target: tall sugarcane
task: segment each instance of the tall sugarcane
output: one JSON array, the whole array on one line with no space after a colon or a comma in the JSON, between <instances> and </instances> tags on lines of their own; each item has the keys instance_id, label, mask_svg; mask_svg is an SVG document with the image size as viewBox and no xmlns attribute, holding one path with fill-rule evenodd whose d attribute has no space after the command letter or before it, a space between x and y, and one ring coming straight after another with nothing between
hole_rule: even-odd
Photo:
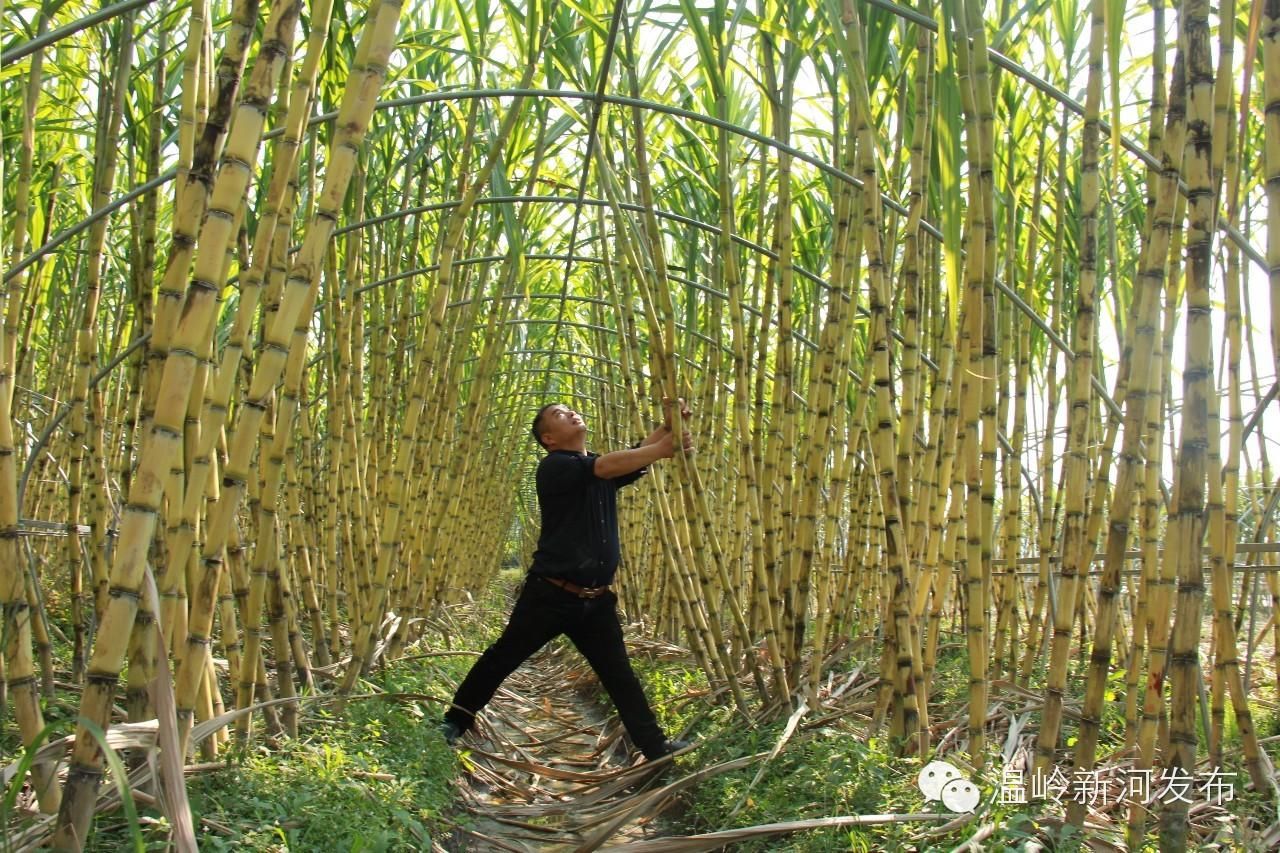
<instances>
[{"instance_id":1,"label":"tall sugarcane","mask_svg":"<svg viewBox=\"0 0 1280 853\"><path fill-rule=\"evenodd\" d=\"M1238 269L1227 268L1226 359L1231 430L1226 461L1221 455L1220 396L1211 394L1209 411L1208 536L1214 618L1213 693L1210 734L1210 755L1216 766L1222 766L1223 717L1223 693L1229 693L1242 743L1246 767L1256 789L1263 790L1269 785L1239 665L1230 571L1236 554L1234 509L1238 479L1240 436L1238 404L1240 339L1238 292L1230 276L1233 271L1238 278ZM1218 65L1215 79L1210 174L1215 195L1220 196L1223 190L1224 165L1234 161L1235 100L1233 74L1235 2L1228 0L1220 5Z\"/></svg>"},{"instance_id":2,"label":"tall sugarcane","mask_svg":"<svg viewBox=\"0 0 1280 853\"><path fill-rule=\"evenodd\" d=\"M439 404L426 412L417 429L414 465L428 468L430 476L412 476L408 495L413 496L412 486L417 483L419 494L410 498L407 504L414 507L408 528L417 534L400 546L413 556L411 564L426 565L415 584L406 576L402 584L414 590L413 600L428 605L445 600L446 582L457 586L463 579L449 570L466 559L453 553L465 525L459 514L460 504L467 502L465 484L472 473L469 467L438 443L422 443L421 437L440 434L444 430L457 429L462 443L479 446L480 436L469 433L470 419L464 418L459 428L451 424L462 395L464 357L454 349L457 341L473 339L479 329L484 290L490 277L487 264L471 273L460 267L453 280L452 297L470 292L463 311L447 312L441 321L448 321L432 358L423 362L437 365L429 380L435 388L424 393ZM479 367L471 379L467 401L469 407L487 392L481 389L503 337L510 331L507 322L514 303L505 298L486 320L483 329L484 349ZM520 252L515 246L508 250L501 272L493 281L498 290L511 290L519 266ZM367 671L373 662L375 649L370 644L365 650L361 671ZM382 614L370 611L380 619Z\"/></svg>"},{"instance_id":3,"label":"tall sugarcane","mask_svg":"<svg viewBox=\"0 0 1280 853\"><path fill-rule=\"evenodd\" d=\"M0 312L5 318L0 334L0 633L0 714L11 700L24 748L34 746L45 725L39 699L32 655L31 613L26 594L25 567L27 563L22 554L17 457L12 410L17 366L17 324L9 320L16 317L22 291L22 276L14 276L0 293ZM43 52L37 52L32 59L24 101L20 157L16 188L12 258L16 260L25 250L25 234L28 215L30 178L34 153L34 118L40 83ZM49 814L57 810L61 799L52 762L38 762L31 767L31 783L38 796L41 810ZM41 13L37 31L42 34L49 23L46 15Z\"/></svg>"},{"instance_id":4,"label":"tall sugarcane","mask_svg":"<svg viewBox=\"0 0 1280 853\"><path fill-rule=\"evenodd\" d=\"M774 608L789 683L795 683L799 665L797 635L803 628L805 608L795 601L789 575L790 563L783 561L783 545L791 537L785 523L791 516L791 466L783 461L783 452L795 447L795 404L792 397L796 372L793 335L794 225L792 174L793 158L788 150L778 152L776 171L777 188L771 225L770 258L766 273L770 295L776 299L777 321L766 315L761 318L762 329L776 321L777 339L774 351L774 376L768 399L769 429L762 436L763 463L761 480L778 485L767 489L761 500L764 540L764 561L756 566L764 575L772 598L778 601ZM782 79L778 79L776 48L772 35L762 33L760 43L762 69L769 102L772 136L789 144L795 89L794 83L799 67L797 46L788 40L781 49ZM758 404L763 408L763 394Z\"/></svg>"},{"instance_id":5,"label":"tall sugarcane","mask_svg":"<svg viewBox=\"0 0 1280 853\"><path fill-rule=\"evenodd\" d=\"M269 594L278 692L286 698L294 695L284 596L282 592L288 582L280 569L277 507L286 454L293 455L293 420L300 414L298 402L306 361L306 344L318 289L310 290L311 298L304 301L295 326L277 409L277 427L271 436L264 435L264 450L260 464L264 470L258 500L258 536L251 555L249 593L242 612L246 639L245 658L255 660L260 648L262 632L262 608ZM297 737L296 707L291 702L280 709L286 734ZM253 682L244 678L246 670L242 668L237 705L244 708L249 704ZM197 602L212 623L213 599Z\"/></svg>"},{"instance_id":6,"label":"tall sugarcane","mask_svg":"<svg viewBox=\"0 0 1280 853\"><path fill-rule=\"evenodd\" d=\"M183 283L187 278L217 164L237 97L251 39L259 17L259 0L236 0L233 4L224 50L213 73L218 81L212 109L208 108L205 90L210 67L200 57L208 42L210 26L208 0L196 0L193 4L184 69L183 94L179 124L179 177L175 186L172 242L158 288L152 338L148 342L146 377L142 400L143 450L150 438L168 352L185 298Z\"/></svg>"},{"instance_id":7,"label":"tall sugarcane","mask_svg":"<svg viewBox=\"0 0 1280 853\"><path fill-rule=\"evenodd\" d=\"M1186 358L1183 379L1182 431L1175 466L1174 491L1178 509L1171 516L1164 560L1176 563L1178 580L1177 611L1171 636L1170 663L1171 699L1169 747L1164 763L1167 772L1194 775L1196 763L1196 703L1202 679L1198 658L1204 594L1202 554L1204 531L1210 395L1214 393L1212 385L1212 329L1210 283L1213 262L1212 237L1216 227L1216 194L1212 181L1213 60L1210 51L1207 1L1193 0L1184 5L1181 24L1187 59L1187 149L1182 172L1188 186L1188 218L1186 248ZM1187 804L1178 798L1163 807L1160 822L1160 845L1167 850L1187 849Z\"/></svg>"},{"instance_id":8,"label":"tall sugarcane","mask_svg":"<svg viewBox=\"0 0 1280 853\"><path fill-rule=\"evenodd\" d=\"M804 431L808 438L800 469L804 478L796 502L798 516L789 572L797 581L798 595L807 608L809 577L813 569L817 541L819 504L822 481L828 473L828 458L836 452L837 439L835 406L845 399L849 379L847 367L842 358L846 343L852 336L856 305L845 274L848 266L844 253L852 242L854 195L842 180L837 193L837 217L833 230L833 273L826 314L806 393L810 406L809 418ZM870 132L867 116L859 109L849 108L847 132L843 147L846 152L854 152L856 135L861 134L865 145ZM846 31L840 48L849 55L850 79L864 71L858 34L852 31L852 21L845 20ZM822 655L820 651L812 660L808 682L811 704L817 705L816 685L822 668ZM814 629L813 643L820 649L825 640L824 616L826 608L825 593L817 601L819 620ZM827 497L838 504L844 498L841 493ZM822 579L827 573L820 568Z\"/></svg>"},{"instance_id":9,"label":"tall sugarcane","mask_svg":"<svg viewBox=\"0 0 1280 853\"><path fill-rule=\"evenodd\" d=\"M1140 275L1134 298L1136 304L1125 354L1132 360L1124 406L1123 442L1110 506L1104 564L1097 595L1096 624L1075 757L1075 767L1086 773L1093 770L1110 667L1113 636L1116 628L1120 578L1130 540L1130 523L1138 494L1138 478L1144 470L1143 448L1149 445L1146 434L1148 397L1151 383L1162 384L1158 369L1163 366L1153 358L1165 281L1172 221L1178 192L1176 164L1182 159L1186 129L1181 112L1170 111L1163 137L1162 161L1166 166L1157 185L1141 255ZM1068 810L1069 820L1077 826L1083 825L1084 803L1073 801Z\"/></svg>"},{"instance_id":10,"label":"tall sugarcane","mask_svg":"<svg viewBox=\"0 0 1280 853\"><path fill-rule=\"evenodd\" d=\"M987 623L990 592L990 566L989 539L984 539L989 506L986 501L986 448L989 440L994 448L994 434L985 416L988 388L995 383L994 371L987 370L987 350L995 345L994 313L988 317L985 254L993 248L995 223L989 218L993 153L988 148L986 129L989 120L989 84L980 64L981 20L975 28L966 5L956 46L957 67L962 77L960 91L964 112L970 200L966 213L966 256L964 270L962 345L968 354L961 406L965 490L963 519L965 539L964 579L965 625L970 671L968 740L971 760L981 767L983 759L988 682L987 670L990 641ZM984 88L988 89L985 101L981 95Z\"/></svg>"},{"instance_id":11,"label":"tall sugarcane","mask_svg":"<svg viewBox=\"0 0 1280 853\"><path fill-rule=\"evenodd\" d=\"M737 450L738 478L735 488L734 530L743 541L763 535L758 521L761 509L760 473L753 457L748 406L750 400L749 345L743 320L746 302L744 298L744 277L733 238L736 230L729 132L722 128L717 135L716 150L720 231L718 245L719 258L728 298L734 378L733 409L734 439ZM769 604L769 586L765 574L756 563L750 579L753 606L762 617L765 648L768 655L776 700L790 693L775 615ZM717 116L723 122L728 122L729 94L727 86L730 53L722 27L712 26L709 34L714 44L714 56L706 58L704 70L711 75ZM742 554L744 547L732 548L732 554ZM725 10L718 9L722 24ZM753 551L757 546L753 540L749 545Z\"/></svg>"},{"instance_id":12,"label":"tall sugarcane","mask_svg":"<svg viewBox=\"0 0 1280 853\"><path fill-rule=\"evenodd\" d=\"M899 424L890 395L890 329L888 277L883 249L883 212L879 190L879 172L875 157L876 146L871 134L870 103L863 64L850 62L849 78L852 106L859 114L859 176L863 182L861 222L862 248L866 254L871 318L871 355L875 387L874 454L885 540L892 623L885 634L893 637L893 734L902 738L902 750L923 755L927 749L927 731L922 725L919 698L923 677L920 661L919 634L912 621L912 604L907 571L908 549L895 468ZM849 33L856 34L861 30L860 14L851 0L842 3L842 17Z\"/></svg>"},{"instance_id":13,"label":"tall sugarcane","mask_svg":"<svg viewBox=\"0 0 1280 853\"><path fill-rule=\"evenodd\" d=\"M1020 668L1020 683L1026 686L1046 644L1044 613L1050 598L1050 558L1056 521L1061 504L1061 490L1054 488L1053 461L1055 457L1054 444L1060 397L1058 374L1059 355L1055 347L1046 356L1049 363L1046 380L1047 408L1044 424L1044 441L1041 456L1040 485L1040 516L1037 543L1039 554L1037 565L1037 578L1028 630L1028 642ZM1051 263L1052 287L1048 312L1052 328L1059 325L1065 279L1064 229L1059 228L1054 231ZM1066 116L1064 107L1058 138L1057 168L1060 176L1067 172L1067 151ZM1056 181L1055 209L1065 213L1067 193L1066 180Z\"/></svg>"},{"instance_id":14,"label":"tall sugarcane","mask_svg":"<svg viewBox=\"0 0 1280 853\"><path fill-rule=\"evenodd\" d=\"M1134 610L1125 689L1125 741L1127 746L1134 746L1137 738L1140 693L1138 676L1147 650L1146 617L1155 570L1151 562L1143 560L1141 564L1141 576ZM1168 95L1165 90L1166 52L1164 42L1164 8L1162 0L1152 0L1153 30L1151 115L1148 126L1148 149L1160 156L1162 152ZM1147 212L1149 223L1156 204L1157 188L1162 170L1158 166L1147 169ZM1153 354L1153 364L1162 364L1162 354ZM1153 395L1156 400L1162 396L1163 380L1161 378L1161 390ZM1157 336L1154 342L1158 345L1163 340ZM1153 389L1147 388L1149 396Z\"/></svg>"},{"instance_id":15,"label":"tall sugarcane","mask_svg":"<svg viewBox=\"0 0 1280 853\"><path fill-rule=\"evenodd\" d=\"M668 579L669 600L673 599L696 661L711 682L725 683L729 678L723 639L719 634L719 626L708 617L705 597L697 593L699 582L686 556L689 550L687 525L678 524L665 489L665 479L657 479L654 504L663 572L654 572ZM609 289L614 296L614 308L618 311L621 336L620 368L624 375L624 392L636 419L641 408L641 398L634 379L643 360L633 302L634 298L632 285L636 277L628 267L620 276L626 284ZM631 250L623 218L615 208L615 217L618 221L617 238L624 257L630 257ZM615 192L610 172L604 172L606 194ZM606 247L602 253L608 261L609 254ZM611 271L606 280L613 280Z\"/></svg>"},{"instance_id":16,"label":"tall sugarcane","mask_svg":"<svg viewBox=\"0 0 1280 853\"><path fill-rule=\"evenodd\" d=\"M183 317L174 335L175 347L168 355L149 446L144 449L125 511L111 576L113 591L90 669L91 679L82 704L82 715L99 726L105 725L124 652L116 638L125 636L136 610L136 597L169 466L181 439L181 427L195 366L193 357L200 333L207 333L217 294L203 282L193 280ZM221 549L226 540L239 496L243 493L244 469L252 443L244 440L245 432L256 435L262 404L283 367L285 347L299 308L318 273L318 262L329 242L340 203L392 49L400 8L394 2L382 2L367 25L339 114L338 130L318 219L310 229L298 260L280 317L268 334L268 341L279 349L268 349L259 366L235 435L227 471L228 488L216 507L206 552L218 555L217 568L221 569ZM55 840L59 848L77 849L85 837L101 772L102 757L96 740L83 725L79 730ZM241 134L259 133L264 116L246 122ZM194 667L198 656L189 654L183 665ZM211 587L217 589L216 570Z\"/></svg>"},{"instance_id":17,"label":"tall sugarcane","mask_svg":"<svg viewBox=\"0 0 1280 853\"><path fill-rule=\"evenodd\" d=\"M242 357L275 240L288 238L289 222L280 227L281 211L292 209L286 204L285 194L292 191L302 126L308 117L320 61L328 34L332 0L318 0L310 11L310 31L305 58L287 103L287 113L282 134L272 145L272 178L267 190L263 214L258 220L250 263L241 277L238 310L216 372L210 380L209 393L202 406L200 444L191 461L191 475L184 495L180 525L168 544L174 576L165 578L163 583L176 588L178 567L184 567L194 542L194 525L204 500L212 449L225 424ZM264 87L275 83L265 73L270 70L264 66L262 79L251 81L257 99L265 98ZM172 619L165 619L166 629L171 633L167 645L185 643L186 635L172 637ZM287 53L276 57L277 64L287 58Z\"/></svg>"},{"instance_id":18,"label":"tall sugarcane","mask_svg":"<svg viewBox=\"0 0 1280 853\"><path fill-rule=\"evenodd\" d=\"M625 259L639 295L649 334L649 361L665 397L678 397L674 366L675 325L665 264L662 259L645 156L642 116L634 109L631 117L636 139L634 150L639 163L637 174L646 216L638 228L621 209L621 191L618 180L600 147L595 152L602 185L618 222L616 237L621 255ZM678 478L684 515L673 514L660 477L658 502L669 542L666 552L676 558L680 597L689 603L713 600L713 578L727 588L727 574L717 540L710 534L706 521L710 516L695 466L682 467ZM748 706L735 668L728 658L728 646L721 634L721 625L699 606L685 609L692 621L685 622L704 636L704 646L719 679L726 681L739 711L748 718ZM735 610L730 615L742 648L750 647L743 614ZM655 255L654 272L650 274L641 260L641 241ZM681 418L671 419L677 445L681 443ZM680 560L680 554L693 554L693 560ZM714 576L707 571L709 561L717 571Z\"/></svg>"},{"instance_id":19,"label":"tall sugarcane","mask_svg":"<svg viewBox=\"0 0 1280 853\"><path fill-rule=\"evenodd\" d=\"M1028 504L1018 497L1021 486L1018 480L1029 468L1022 461L1025 444L1027 389L1031 358L1030 324L1023 323L1018 345L1018 362L1015 379L1015 424L1011 444L1015 451L1014 463L1018 474L1007 478L1013 482L1014 493L1010 500L1020 504L1015 509L1006 508L1006 525L1018 528L1016 533L1007 530L1006 559L1015 561L1007 570L1013 571L1013 583L1019 588L1016 557L1025 529L1032 533L1035 528L1024 528L1019 514ZM1031 209L1033 213L1027 222L1026 257L1023 269L1023 299L1032 293L1039 269L1038 252L1041 233L1040 214L1043 197L1046 161L1045 155L1046 141L1042 136L1038 149ZM1025 663L1039 644L1042 636L1038 622L1041 600L1032 604L1035 612L1029 615L1023 659L1019 660L1013 643L1010 648L1009 677L1021 680L1026 672ZM1046 388L1050 396L1049 411L1056 414L1056 375L1057 349L1050 347L1048 355L1050 362ZM1037 572L1036 597L1043 593L1042 583L1047 584L1047 576ZM1052 426L1046 426L1044 436L1046 446L1051 442ZM1051 446L1040 452L1047 458L1052 459Z\"/></svg>"},{"instance_id":20,"label":"tall sugarcane","mask_svg":"<svg viewBox=\"0 0 1280 853\"><path fill-rule=\"evenodd\" d=\"M271 101L287 58L291 53L301 5L293 0L274 0L261 46L242 100L234 112L223 167L219 170L209 200L209 213L201 230L193 280L203 285L198 301L190 297L174 338L179 341L178 331L189 334L188 317L198 316L206 325L194 333L198 348L211 357L210 341L217 310L217 298L227 273L225 252L237 230L232 228L252 176L250 164L256 160ZM180 730L188 731L200 685L205 677L211 628L220 580L219 570L210 570L206 563L190 572L195 582L185 631L173 640L184 645L175 691ZM194 508L198 507L208 476L208 454L213 439L222 431L220 421L204 431L208 440L197 439L191 457L204 460L192 470L201 476L200 482L186 482L182 499L192 499ZM190 381L193 389L199 385L199 400L189 391L188 407L203 404L206 365L194 364ZM183 564L170 564L169 571L187 573L187 553L182 553ZM182 356L171 352L169 365ZM219 507L226 498L224 493L214 505ZM209 528L208 536L217 535Z\"/></svg>"},{"instance_id":21,"label":"tall sugarcane","mask_svg":"<svg viewBox=\"0 0 1280 853\"><path fill-rule=\"evenodd\" d=\"M495 469L477 471L469 459L442 459L443 447L432 448L436 460L432 461L440 467L439 488L430 501L418 501L419 523L415 527L420 531L419 542L415 543L416 561L437 570L423 573L423 584L433 587L426 595L429 601L441 601L447 567L466 563L465 527L475 516L471 504L482 494L488 494L495 490L473 488L477 478L496 473ZM462 418L461 441L471 447L482 444L481 420L496 392L493 385L501 352L507 347L511 327L508 322L521 305L521 292L515 287L522 267L518 246L513 246L494 281L494 292L501 304L491 312L480 331L483 276L477 283L464 324L466 330L452 338L454 343L479 331L483 341L481 355L472 375ZM455 390L461 386L460 367L464 360L455 352L449 359L450 386ZM427 523L425 516L434 510L438 517L443 506L443 517L435 523ZM371 665L371 648L365 655L365 667ZM406 587L417 588L418 584L410 584L406 573ZM392 657L398 648L392 643Z\"/></svg>"},{"instance_id":22,"label":"tall sugarcane","mask_svg":"<svg viewBox=\"0 0 1280 853\"><path fill-rule=\"evenodd\" d=\"M1265 181L1267 204L1267 239L1266 258L1269 271L1272 351L1276 360L1277 372L1280 373L1280 0L1262 0L1262 22L1259 38L1261 42L1264 73Z\"/></svg>"},{"instance_id":23,"label":"tall sugarcane","mask_svg":"<svg viewBox=\"0 0 1280 853\"><path fill-rule=\"evenodd\" d=\"M637 273L636 280L648 323L651 355L665 397L674 400L680 395L676 379L674 349L676 342L674 312L670 296L666 260L656 219L653 189L650 177L643 119L639 110L632 107L632 117L635 172L643 213L637 241L625 240L621 243ZM698 569L709 565L722 589L729 590L731 585L720 541L711 524L712 515L700 472L690 457L678 450L677 455L680 489ZM734 606L728 616L741 648L750 648L749 633L741 611ZM630 30L626 29L629 78L633 96L638 94L638 81ZM744 716L748 716L745 700L733 671L726 667L735 701ZM640 263L639 246L641 240L653 257L653 280L640 273L646 266ZM675 446L681 446L683 425L681 418L671 418ZM749 663L758 689L763 695L765 688L753 657ZM709 577L700 577L704 593L709 591Z\"/></svg>"},{"instance_id":24,"label":"tall sugarcane","mask_svg":"<svg viewBox=\"0 0 1280 853\"><path fill-rule=\"evenodd\" d=\"M1035 773L1046 775L1053 762L1060 728L1072 629L1074 625L1078 586L1091 560L1092 545L1087 541L1085 513L1089 471L1089 443L1095 315L1094 308L1097 279L1097 211L1099 200L1099 119L1101 95L1104 16L1103 0L1092 0L1089 60L1081 170L1080 247L1080 275L1078 283L1071 374L1069 429L1065 470L1064 526L1061 570L1055 609L1050 664L1045 691L1045 704L1035 750Z\"/></svg>"},{"instance_id":25,"label":"tall sugarcane","mask_svg":"<svg viewBox=\"0 0 1280 853\"><path fill-rule=\"evenodd\" d=\"M89 489L93 490L100 461L93 452L101 447L100 424L89 399L89 378L97 363L99 312L107 221L98 219L90 228L84 283L84 304L75 348L76 360L72 390L69 437L71 460L69 473L67 563L74 587L78 585L74 579L83 569L85 553L92 571L96 612L101 613L105 594L105 554L89 546L82 555L82 543L75 531L81 519L81 502L87 476L90 480ZM123 15L116 49L120 53L110 79L104 79L99 90L97 121L100 131L95 140L96 153L92 195L94 208L106 204L113 186L118 159L110 154L117 148L134 53L133 13ZM96 532L101 526L101 518L95 517L90 507L90 528Z\"/></svg>"},{"instance_id":26,"label":"tall sugarcane","mask_svg":"<svg viewBox=\"0 0 1280 853\"><path fill-rule=\"evenodd\" d=\"M926 576L937 569L924 558L928 540L928 519L937 491L934 477L940 448L938 422L930 418L927 449L922 458L912 452L916 434L916 397L924 398L927 384L919 378L920 369L922 288L928 281L926 267L927 256L920 227L926 207L931 158L932 67L934 60L932 37L924 28L917 27L913 99L914 103L909 162L911 181L908 196L908 216L904 233L901 273L904 317L903 402L902 423L898 441L896 477L900 481L913 478L919 465L920 485L908 511L907 523L911 554L922 564ZM915 591L914 617L918 620L922 609L921 587L927 588L930 582L926 579ZM931 14L931 3L920 3L922 13ZM938 415L944 395L933 399ZM918 395L911 391L919 387Z\"/></svg>"},{"instance_id":27,"label":"tall sugarcane","mask_svg":"<svg viewBox=\"0 0 1280 853\"><path fill-rule=\"evenodd\" d=\"M397 475L392 479L381 529L382 540L374 573L372 594L365 607L355 640L352 661L344 673L339 693L346 694L352 690L364 664L385 598L387 580L398 545L400 522L403 513L396 490L402 489L413 455L409 450L411 438L417 435L418 419L422 416L427 390L423 383L435 377L433 360L439 346L445 313L451 289L451 277L462 231L479 196L502 155L505 142L522 114L523 98L517 98L504 117L493 142L489 155L478 176L451 215L447 229L441 240L440 262L428 324L420 349L423 359L419 366L410 408L403 429L404 438L397 461ZM541 17L534 16L528 24L528 50L521 88L527 89L545 41Z\"/></svg>"},{"instance_id":28,"label":"tall sugarcane","mask_svg":"<svg viewBox=\"0 0 1280 853\"><path fill-rule=\"evenodd\" d=\"M171 458L181 438L181 426L186 406L185 386L157 403L157 419L163 409L166 420L158 420L152 430L153 445L159 432L158 446L145 449L122 516L121 534L111 572L110 590L81 705L81 715L96 725L105 727L137 606L139 588ZM102 756L96 737L83 725L78 729L75 749L61 805L54 844L57 849L79 849L85 838L101 774ZM216 130L206 137L203 162L212 159L212 148L219 135Z\"/></svg>"},{"instance_id":29,"label":"tall sugarcane","mask_svg":"<svg viewBox=\"0 0 1280 853\"><path fill-rule=\"evenodd\" d=\"M1141 523L1141 557L1149 588L1144 632L1149 649L1143 694L1135 738L1137 751L1135 769L1142 772L1154 766L1158 727L1167 723L1166 677L1176 568L1171 560L1160 560L1162 497L1160 487L1165 450L1163 441L1167 403L1172 397L1172 347L1178 314L1176 308L1181 299L1183 222L1185 218L1185 197L1179 194L1170 228L1172 232L1168 265L1163 328L1154 357L1160 361L1160 393L1149 393L1146 420L1150 444L1147 454ZM1185 122L1185 64L1181 57L1174 65L1168 105L1170 114L1177 114ZM1148 805L1136 801L1131 803L1127 831L1131 845L1143 837ZM1169 511L1176 512L1176 492L1171 495ZM1180 163L1167 167L1176 173L1180 170Z\"/></svg>"}]
</instances>

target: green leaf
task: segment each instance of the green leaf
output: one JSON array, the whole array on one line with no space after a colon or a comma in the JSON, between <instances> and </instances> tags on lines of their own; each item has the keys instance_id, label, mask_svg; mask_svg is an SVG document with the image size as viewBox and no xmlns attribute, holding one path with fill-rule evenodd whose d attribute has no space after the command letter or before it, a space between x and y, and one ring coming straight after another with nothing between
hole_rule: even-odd
<instances>
[{"instance_id":1,"label":"green leaf","mask_svg":"<svg viewBox=\"0 0 1280 853\"><path fill-rule=\"evenodd\" d=\"M936 96L938 117L936 121L935 143L937 168L933 183L937 199L944 260L944 275L950 309L950 321L954 329L957 322L962 272L962 241L964 210L960 171L964 156L959 133L964 124L961 112L961 99L951 53L940 49Z\"/></svg>"},{"instance_id":2,"label":"green leaf","mask_svg":"<svg viewBox=\"0 0 1280 853\"><path fill-rule=\"evenodd\" d=\"M82 716L77 722L97 740L111 771L113 782L121 799L131 839L136 853L145 853L145 844L142 836L136 808L129 787L127 771L116 752L108 744L105 733L92 721Z\"/></svg>"}]
</instances>

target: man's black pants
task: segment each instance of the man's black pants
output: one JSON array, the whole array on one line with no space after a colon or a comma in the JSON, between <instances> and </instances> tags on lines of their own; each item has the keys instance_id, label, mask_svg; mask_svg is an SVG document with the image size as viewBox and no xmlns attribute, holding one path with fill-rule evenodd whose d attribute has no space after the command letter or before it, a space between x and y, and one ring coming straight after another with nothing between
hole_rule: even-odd
<instances>
[{"instance_id":1,"label":"man's black pants","mask_svg":"<svg viewBox=\"0 0 1280 853\"><path fill-rule=\"evenodd\" d=\"M445 717L465 732L472 727L476 713L488 703L502 682L526 660L554 638L566 634L591 666L616 706L620 718L637 748L649 758L661 757L665 738L628 659L616 610L617 595L609 591L594 599L581 598L531 574L526 580L503 634L481 656L461 684Z\"/></svg>"}]
</instances>

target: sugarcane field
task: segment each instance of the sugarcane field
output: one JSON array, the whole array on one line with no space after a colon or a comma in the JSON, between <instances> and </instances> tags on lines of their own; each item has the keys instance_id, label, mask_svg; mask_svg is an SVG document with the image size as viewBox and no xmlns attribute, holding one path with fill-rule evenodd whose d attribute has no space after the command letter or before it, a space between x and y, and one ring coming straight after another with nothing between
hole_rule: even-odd
<instances>
[{"instance_id":1,"label":"sugarcane field","mask_svg":"<svg viewBox=\"0 0 1280 853\"><path fill-rule=\"evenodd\" d=\"M365 0L8 0L0 15L0 851L834 852L1266 851L1280 849L1280 475L1280 213L1280 1L1124 0Z\"/></svg>"}]
</instances>

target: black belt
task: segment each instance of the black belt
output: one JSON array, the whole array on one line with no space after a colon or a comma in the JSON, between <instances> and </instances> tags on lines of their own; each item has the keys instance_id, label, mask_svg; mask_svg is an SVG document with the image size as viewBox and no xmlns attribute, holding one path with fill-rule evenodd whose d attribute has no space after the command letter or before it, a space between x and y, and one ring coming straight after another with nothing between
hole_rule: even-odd
<instances>
[{"instance_id":1,"label":"black belt","mask_svg":"<svg viewBox=\"0 0 1280 853\"><path fill-rule=\"evenodd\" d=\"M545 581L566 591L580 598L589 599L597 598L610 591L610 586L584 587L562 579L543 575L538 576Z\"/></svg>"}]
</instances>

